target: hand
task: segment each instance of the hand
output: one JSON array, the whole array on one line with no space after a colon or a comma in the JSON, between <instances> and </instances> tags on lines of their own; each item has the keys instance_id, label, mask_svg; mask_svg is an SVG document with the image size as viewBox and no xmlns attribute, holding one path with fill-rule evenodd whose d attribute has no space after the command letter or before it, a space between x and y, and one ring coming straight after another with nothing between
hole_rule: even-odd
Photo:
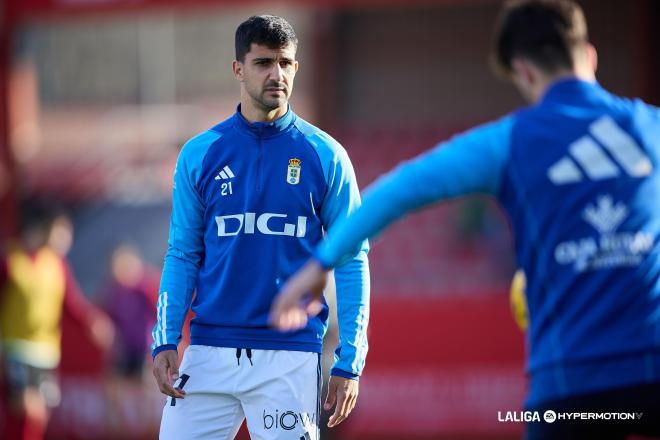
<instances>
[{"instance_id":1,"label":"hand","mask_svg":"<svg viewBox=\"0 0 660 440\"><path fill-rule=\"evenodd\" d=\"M330 417L327 426L331 428L336 426L346 419L355 406L357 399L359 388L359 382L356 380L345 378L338 376L331 376L328 385L328 391L324 405L324 410L331 410L335 404L335 411Z\"/></svg>"},{"instance_id":2,"label":"hand","mask_svg":"<svg viewBox=\"0 0 660 440\"><path fill-rule=\"evenodd\" d=\"M93 316L89 325L89 330L93 343L104 352L108 352L112 348L115 338L116 331L113 322L104 313L98 312L93 315Z\"/></svg>"},{"instance_id":3,"label":"hand","mask_svg":"<svg viewBox=\"0 0 660 440\"><path fill-rule=\"evenodd\" d=\"M174 382L178 379L179 375L178 364L178 354L176 350L164 350L157 354L153 363L153 372L160 390L164 394L176 398L185 398L185 393L182 389L173 387Z\"/></svg>"},{"instance_id":4,"label":"hand","mask_svg":"<svg viewBox=\"0 0 660 440\"><path fill-rule=\"evenodd\" d=\"M317 261L310 260L286 282L281 291L275 299L271 309L270 320L272 325L279 330L286 331L296 330L304 327L307 323L308 316L313 316L319 313L322 307L321 299L327 280L327 271L323 269ZM306 296L310 299L307 305L303 304L303 300Z\"/></svg>"}]
</instances>

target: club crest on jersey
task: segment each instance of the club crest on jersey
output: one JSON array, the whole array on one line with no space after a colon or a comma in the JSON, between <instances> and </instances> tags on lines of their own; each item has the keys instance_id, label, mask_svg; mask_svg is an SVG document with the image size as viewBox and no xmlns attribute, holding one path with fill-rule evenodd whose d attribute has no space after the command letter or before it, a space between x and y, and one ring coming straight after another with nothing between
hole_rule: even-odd
<instances>
[{"instance_id":1,"label":"club crest on jersey","mask_svg":"<svg viewBox=\"0 0 660 440\"><path fill-rule=\"evenodd\" d=\"M289 161L287 176L287 183L294 185L298 184L300 182L301 164L301 160L296 158L290 158Z\"/></svg>"}]
</instances>

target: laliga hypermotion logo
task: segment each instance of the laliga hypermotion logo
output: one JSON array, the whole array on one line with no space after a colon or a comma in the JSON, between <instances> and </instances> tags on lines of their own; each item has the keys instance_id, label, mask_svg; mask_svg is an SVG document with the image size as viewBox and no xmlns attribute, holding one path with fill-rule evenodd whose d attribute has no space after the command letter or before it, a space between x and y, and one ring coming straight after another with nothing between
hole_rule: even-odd
<instances>
[{"instance_id":1,"label":"laliga hypermotion logo","mask_svg":"<svg viewBox=\"0 0 660 440\"><path fill-rule=\"evenodd\" d=\"M290 158L289 161L287 176L287 183L294 185L298 184L300 182L301 164L301 160L296 158Z\"/></svg>"}]
</instances>

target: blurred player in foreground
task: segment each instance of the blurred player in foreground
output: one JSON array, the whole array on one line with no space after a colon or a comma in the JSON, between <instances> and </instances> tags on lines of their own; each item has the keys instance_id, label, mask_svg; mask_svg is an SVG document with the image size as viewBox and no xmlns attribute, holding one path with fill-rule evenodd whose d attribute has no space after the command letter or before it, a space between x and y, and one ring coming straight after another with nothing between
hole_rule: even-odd
<instances>
[{"instance_id":1,"label":"blurred player in foreground","mask_svg":"<svg viewBox=\"0 0 660 440\"><path fill-rule=\"evenodd\" d=\"M174 177L173 206L169 243L160 289L157 324L153 332L154 373L162 393L170 396L163 411L160 439L233 439L244 418L253 439L317 439L320 413L320 354L328 317L328 307L295 333L283 333L268 327L269 308L283 282L309 259L315 246L322 240L324 230L333 230L335 222L348 216L361 202L352 166L344 149L328 135L295 115L288 104L298 66L296 59L297 40L293 28L283 18L272 16L255 16L242 23L236 31L236 59L233 64L234 75L240 84L241 100L234 116L190 140L181 151ZM336 407L328 423L332 428L346 418L356 403L359 377L366 357L369 284L366 241L362 241L344 260L336 262L336 288L342 295L338 305L340 342L324 408ZM179 374L177 348L183 323L191 303L196 316L191 322L191 344L184 354Z\"/></svg>"},{"instance_id":2,"label":"blurred player in foreground","mask_svg":"<svg viewBox=\"0 0 660 440\"><path fill-rule=\"evenodd\" d=\"M529 319L527 368L531 381L526 407L530 411L583 412L643 412L633 420L558 420L554 423L531 422L526 425L527 439L623 439L630 433L660 436L660 198L660 110L637 100L622 99L607 92L595 81L596 51L588 41L585 19L579 5L567 0L533 0L506 3L496 29L494 49L497 63L532 105L460 135L395 169L372 185L359 210L329 233L328 239L315 251L315 258L287 282L272 311L272 322L281 329L298 328L318 305L313 299L305 309L300 301L310 291L316 299L325 279L325 273L367 237L372 237L404 214L435 202L471 193L485 193L495 196L508 214L513 228L518 264L525 271Z\"/></svg>"}]
</instances>

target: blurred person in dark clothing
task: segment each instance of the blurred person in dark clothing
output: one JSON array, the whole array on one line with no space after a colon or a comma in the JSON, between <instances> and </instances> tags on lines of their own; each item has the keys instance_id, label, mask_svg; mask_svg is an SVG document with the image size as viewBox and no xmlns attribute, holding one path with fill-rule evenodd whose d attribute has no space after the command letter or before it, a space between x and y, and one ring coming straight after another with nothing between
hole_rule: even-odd
<instances>
[{"instance_id":1,"label":"blurred person in dark clothing","mask_svg":"<svg viewBox=\"0 0 660 440\"><path fill-rule=\"evenodd\" d=\"M22 212L19 239L6 246L0 259L0 346L2 350L2 376L5 404L7 411L5 423L0 428L0 438L30 440L43 438L51 409L60 402L60 393L56 372L61 358L61 322L64 309L90 332L91 338L103 349L109 349L113 338L113 328L109 319L84 299L65 257L70 247L73 234L71 222L66 216L57 213L51 205L43 201L32 200L25 203Z\"/></svg>"},{"instance_id":2,"label":"blurred person in dark clothing","mask_svg":"<svg viewBox=\"0 0 660 440\"><path fill-rule=\"evenodd\" d=\"M139 251L134 246L127 244L121 244L113 252L110 259L111 278L102 294L103 307L114 322L117 332L115 355L115 365L117 373L124 377L140 379L141 377L150 342L150 333L155 323L156 306L158 285L158 277L156 272L145 263Z\"/></svg>"}]
</instances>

